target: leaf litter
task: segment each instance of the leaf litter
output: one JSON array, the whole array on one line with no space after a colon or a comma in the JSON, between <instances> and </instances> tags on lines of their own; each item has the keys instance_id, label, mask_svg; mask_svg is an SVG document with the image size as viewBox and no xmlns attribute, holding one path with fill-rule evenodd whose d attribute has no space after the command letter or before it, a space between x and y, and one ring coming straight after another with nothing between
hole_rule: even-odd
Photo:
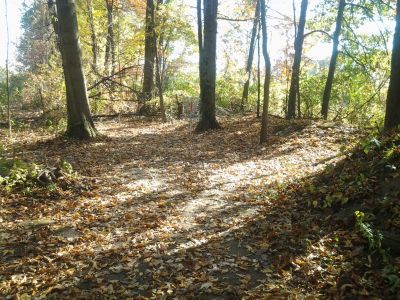
<instances>
[{"instance_id":1,"label":"leaf litter","mask_svg":"<svg viewBox=\"0 0 400 300\"><path fill-rule=\"evenodd\" d=\"M349 127L311 121L287 121L271 117L269 142L261 147L258 143L259 124L257 119L247 116L243 118L224 118L224 129L199 135L192 134L186 121L162 124L140 119L127 119L122 123L109 121L96 125L105 136L89 143L55 138L44 133L28 131L21 132L16 152L25 159L52 165L61 160L69 161L78 175L71 189L52 194L29 195L2 193L0 240L0 295L6 299L103 299L281 299L303 297L308 299L336 297L382 297L379 286L373 286L374 276L354 267L352 262L365 252L365 242L350 228L346 229L331 221L325 210L312 209L313 201L322 200L309 198L325 186L314 187L315 193L307 193L312 181L328 168L332 168L345 158L342 146L351 147L360 137L360 133Z\"/></svg>"}]
</instances>

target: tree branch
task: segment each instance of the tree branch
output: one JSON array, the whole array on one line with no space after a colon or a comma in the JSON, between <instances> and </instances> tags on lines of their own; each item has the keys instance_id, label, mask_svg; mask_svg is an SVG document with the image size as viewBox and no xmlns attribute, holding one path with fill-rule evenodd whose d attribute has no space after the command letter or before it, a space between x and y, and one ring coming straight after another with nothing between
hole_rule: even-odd
<instances>
[{"instance_id":1,"label":"tree branch","mask_svg":"<svg viewBox=\"0 0 400 300\"><path fill-rule=\"evenodd\" d=\"M134 66L129 66L122 69L109 76L104 77L100 80L95 83L91 86L87 88L87 91L89 91L95 88L101 84L107 81L113 81L113 77L114 77L126 71L134 68L141 67L141 65L132 65Z\"/></svg>"},{"instance_id":2,"label":"tree branch","mask_svg":"<svg viewBox=\"0 0 400 300\"><path fill-rule=\"evenodd\" d=\"M307 33L304 34L304 38L306 38L306 37L315 33L321 33L327 35L331 40L333 39L332 35L327 32L323 30L314 30L312 31L311 31Z\"/></svg>"}]
</instances>

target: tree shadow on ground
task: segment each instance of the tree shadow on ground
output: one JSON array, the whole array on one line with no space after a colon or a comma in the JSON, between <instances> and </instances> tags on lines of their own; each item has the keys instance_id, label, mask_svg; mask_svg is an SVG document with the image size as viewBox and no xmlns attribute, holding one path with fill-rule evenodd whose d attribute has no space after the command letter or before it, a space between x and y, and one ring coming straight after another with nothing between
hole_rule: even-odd
<instances>
[{"instance_id":1,"label":"tree shadow on ground","mask_svg":"<svg viewBox=\"0 0 400 300\"><path fill-rule=\"evenodd\" d=\"M387 299L394 298L374 270L365 273L368 260L366 243L354 233L354 221L352 213L348 221L336 217L341 208L313 208L315 200L321 206L329 195L339 191L336 180L343 172L345 162L339 162L317 173L305 174L296 179L280 182L243 183L221 196L218 192L222 186L209 181L209 177L199 177L194 188L186 181L212 164L226 163L230 166L255 159L268 160L288 154L302 147L290 140L301 138L296 132L287 134L283 140L271 138L274 144L263 147L256 146L257 133L247 131L256 122L250 121L243 126L229 127L222 135L220 131L196 136L188 135L184 127L167 131L163 134L138 132L133 138L127 128L127 136L115 136L92 143L56 141L30 146L34 149L40 148L47 153L49 162L68 157L79 173L103 180L99 185L109 185L111 180L115 180L108 190L87 200L77 198L69 203L58 203L57 222L71 222L80 237L75 239L56 238L50 225L29 232L29 239L22 239L20 243L32 244L36 251L20 253L2 267L0 276L7 284L8 295L22 291L31 292L51 298L101 298L208 299L275 299L305 296L315 298L350 299L375 296ZM156 190L149 189L138 194L126 188L136 178L162 182ZM31 281L17 282L17 274L25 274L30 278L56 277L39 286ZM363 186L354 191L349 203L354 203L363 195ZM39 211L56 212L56 202L51 209L42 202ZM12 208L20 212L20 219L25 216L22 204ZM132 169L144 171L130 178ZM212 144L211 153L203 154L208 144ZM165 195L171 187L177 188L173 195ZM18 243L11 243L6 247L18 247ZM167 178L174 172L178 173L176 177ZM20 234L28 234L20 228ZM177 186L178 179L184 181Z\"/></svg>"},{"instance_id":2,"label":"tree shadow on ground","mask_svg":"<svg viewBox=\"0 0 400 300\"><path fill-rule=\"evenodd\" d=\"M312 209L305 203L307 199L298 197L308 192L308 186L302 181L283 188L272 200L269 195L263 200L251 201L233 209L239 214L251 206L257 208L259 214L248 218L233 226L219 222L206 238L196 240L196 233L203 225L165 237L168 243L153 247L158 241L149 242L143 248L135 249L134 245L97 253L91 262L95 261L99 265L106 263L107 267L97 273L84 270L90 276L73 275L81 280L77 284L78 289L67 289L63 291L66 295L78 296L82 291L91 296L117 295L133 297L199 299L273 299L304 296L317 298L348 299L371 297L396 298L380 279L377 283L377 274L363 265L368 262L365 242L353 233L352 225L329 221L335 216L331 209ZM212 225L212 220L221 220L234 208L228 208L209 213L207 223ZM322 177L336 175L339 169L332 169L310 179L312 183L317 183ZM250 199L259 199L259 192L250 195ZM124 250L133 251L127 260ZM103 288L113 286L113 290Z\"/></svg>"},{"instance_id":3,"label":"tree shadow on ground","mask_svg":"<svg viewBox=\"0 0 400 300\"><path fill-rule=\"evenodd\" d=\"M105 137L100 138L92 142L76 141L62 138L40 141L33 144L22 145L18 147L26 158L45 164L55 164L59 160L65 159L71 162L77 171L84 176L101 176L106 173L112 173L122 166L142 159L148 166L156 167L163 161L173 165L178 163L195 165L199 163L207 162L229 161L230 164L239 163L255 158L268 159L279 157L283 154L288 154L300 148L299 144L291 142L303 137L302 131L310 125L308 121L299 121L298 124L278 118L271 118L269 130L270 134L270 142L262 146L258 144L259 123L257 119L248 117L242 122L225 120L225 126L222 130L218 130L199 135L189 132L188 124L184 123L181 125L163 128L149 129L149 122L141 120L133 121L118 125ZM205 147L213 151L204 152ZM29 154L30 150L35 151Z\"/></svg>"}]
</instances>

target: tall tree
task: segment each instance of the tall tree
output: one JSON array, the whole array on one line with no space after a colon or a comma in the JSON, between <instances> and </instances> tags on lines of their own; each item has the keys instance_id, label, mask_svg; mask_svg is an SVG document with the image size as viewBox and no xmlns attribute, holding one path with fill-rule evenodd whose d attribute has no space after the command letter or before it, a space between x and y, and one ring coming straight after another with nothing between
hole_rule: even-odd
<instances>
[{"instance_id":1,"label":"tall tree","mask_svg":"<svg viewBox=\"0 0 400 300\"><path fill-rule=\"evenodd\" d=\"M200 93L201 97L200 102L200 119L195 130L198 132L202 132L211 129L216 129L220 128L216 118L215 100L216 100L215 94L216 82L216 57L217 35L217 22L218 0L204 0L204 26L202 31L203 40L201 40L199 35L200 59ZM196 9L201 10L201 6Z\"/></svg>"},{"instance_id":2,"label":"tall tree","mask_svg":"<svg viewBox=\"0 0 400 300\"><path fill-rule=\"evenodd\" d=\"M257 83L257 110L256 115L258 119L260 117L261 99L261 74L260 70L261 60L260 37L260 26L261 28L260 21L262 20L259 20L257 38Z\"/></svg>"},{"instance_id":3,"label":"tall tree","mask_svg":"<svg viewBox=\"0 0 400 300\"><path fill-rule=\"evenodd\" d=\"M299 80L300 72L300 68L302 55L304 38L304 33L306 21L306 17L308 4L308 0L302 0L301 5L301 9L299 22L297 30L297 34L295 40L295 52L293 64L292 69L292 75L289 93L288 104L287 119L295 118L296 114L296 98L298 91Z\"/></svg>"},{"instance_id":4,"label":"tall tree","mask_svg":"<svg viewBox=\"0 0 400 300\"><path fill-rule=\"evenodd\" d=\"M153 11L152 19L153 35L155 36L156 40L155 62L156 66L156 81L158 92L161 117L163 122L167 122L167 118L165 108L164 102L163 87L163 83L161 71L161 62L160 55L163 44L163 36L161 33L157 35L156 28L157 26L155 20L155 14ZM158 0L156 10L159 11L160 7L163 3L163 0Z\"/></svg>"},{"instance_id":5,"label":"tall tree","mask_svg":"<svg viewBox=\"0 0 400 300\"><path fill-rule=\"evenodd\" d=\"M260 143L263 143L267 141L267 129L268 121L269 99L270 86L271 72L271 64L269 55L268 50L268 40L266 18L266 7L265 0L260 0L261 17L262 37L263 37L262 48L265 65L264 89L263 102L263 107L261 128L260 137Z\"/></svg>"},{"instance_id":6,"label":"tall tree","mask_svg":"<svg viewBox=\"0 0 400 300\"><path fill-rule=\"evenodd\" d=\"M202 10L202 1L204 0L197 0L197 29L198 39L199 59L199 73L200 93L200 99L202 99L203 81L203 79L201 75L202 66L202 61L203 61L202 57L203 51L203 31Z\"/></svg>"},{"instance_id":7,"label":"tall tree","mask_svg":"<svg viewBox=\"0 0 400 300\"><path fill-rule=\"evenodd\" d=\"M67 100L67 111L68 115L67 122L67 135L72 138L87 139L95 137L97 134L91 115L89 107L81 56L81 50L79 40L79 36L75 0L56 0L57 12L57 16L59 40L62 58L65 83Z\"/></svg>"},{"instance_id":8,"label":"tall tree","mask_svg":"<svg viewBox=\"0 0 400 300\"><path fill-rule=\"evenodd\" d=\"M86 9L87 17L90 29L91 42L92 54L92 68L93 72L97 74L98 72L98 46L97 37L93 12L93 0L86 0L85 5L86 3Z\"/></svg>"},{"instance_id":9,"label":"tall tree","mask_svg":"<svg viewBox=\"0 0 400 300\"><path fill-rule=\"evenodd\" d=\"M339 0L338 8L338 12L336 20L336 25L333 37L333 45L328 74L324 91L322 105L321 113L325 121L328 117L329 105L331 92L335 73L337 60L339 53L338 47L339 45L339 37L340 37L343 20L344 12L346 4L346 0Z\"/></svg>"},{"instance_id":10,"label":"tall tree","mask_svg":"<svg viewBox=\"0 0 400 300\"><path fill-rule=\"evenodd\" d=\"M11 140L12 134L12 127L11 116L10 97L10 93L9 72L9 46L10 42L9 36L9 32L8 11L8 2L9 1L5 0L4 5L5 3L5 11L6 31L6 81L6 85L7 105L7 120L8 122L9 136Z\"/></svg>"},{"instance_id":11,"label":"tall tree","mask_svg":"<svg viewBox=\"0 0 400 300\"><path fill-rule=\"evenodd\" d=\"M154 88L154 69L156 50L156 38L155 34L154 25L152 21L152 17L154 16L154 9L155 9L153 0L147 0L146 5L145 28L145 53L143 73L143 80L142 95L139 101L138 112L141 114L145 113L146 107L145 102L151 99Z\"/></svg>"},{"instance_id":12,"label":"tall tree","mask_svg":"<svg viewBox=\"0 0 400 300\"><path fill-rule=\"evenodd\" d=\"M18 51L18 61L24 69L33 72L37 71L43 64L48 64L52 55L55 51L55 44L53 41L52 37L54 37L51 27L47 26L49 22L49 12L51 16L50 20L53 20L53 16L51 11L48 11L42 2L35 1L31 1L30 6L26 3L24 6L24 10L21 16L21 24L22 34L19 40ZM54 16L54 20L56 20L56 16Z\"/></svg>"},{"instance_id":13,"label":"tall tree","mask_svg":"<svg viewBox=\"0 0 400 300\"><path fill-rule=\"evenodd\" d=\"M244 108L245 104L248 100L249 88L251 73L252 68L255 49L256 44L256 40L259 22L260 8L260 0L257 0L253 24L253 28L252 28L250 44L248 58L246 68L246 77L247 75L246 81L244 85L242 97L241 108L242 112L244 112Z\"/></svg>"},{"instance_id":14,"label":"tall tree","mask_svg":"<svg viewBox=\"0 0 400 300\"><path fill-rule=\"evenodd\" d=\"M387 98L386 107L386 111L384 127L386 131L387 130L394 128L400 125L400 0L397 0L396 17L396 24L393 42L393 47L391 63L391 69L390 80Z\"/></svg>"},{"instance_id":15,"label":"tall tree","mask_svg":"<svg viewBox=\"0 0 400 300\"><path fill-rule=\"evenodd\" d=\"M110 75L110 54L111 56L111 75L115 74L116 58L115 44L114 29L114 0L106 0L107 18L107 34L105 54L105 64L104 62L106 73Z\"/></svg>"}]
</instances>

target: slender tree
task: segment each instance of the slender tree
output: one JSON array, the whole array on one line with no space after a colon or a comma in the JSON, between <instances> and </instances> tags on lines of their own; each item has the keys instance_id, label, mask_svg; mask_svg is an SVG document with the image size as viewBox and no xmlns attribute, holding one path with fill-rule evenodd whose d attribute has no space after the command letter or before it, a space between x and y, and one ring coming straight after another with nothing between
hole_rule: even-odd
<instances>
[{"instance_id":1,"label":"slender tree","mask_svg":"<svg viewBox=\"0 0 400 300\"><path fill-rule=\"evenodd\" d=\"M396 127L400 125L400 0L397 0L396 17L396 24L393 42L393 47L391 63L391 69L390 80L387 98L386 107L386 111L384 127L386 131Z\"/></svg>"},{"instance_id":2,"label":"slender tree","mask_svg":"<svg viewBox=\"0 0 400 300\"><path fill-rule=\"evenodd\" d=\"M295 40L295 51L294 60L292 68L292 75L290 88L289 93L288 104L287 119L295 118L296 114L296 98L298 91L299 80L300 72L300 67L302 55L304 38L304 34L306 19L307 10L308 4L308 0L302 0L301 5L301 9L299 23L297 29L297 34Z\"/></svg>"},{"instance_id":3,"label":"slender tree","mask_svg":"<svg viewBox=\"0 0 400 300\"><path fill-rule=\"evenodd\" d=\"M248 100L249 88L251 73L252 68L255 49L256 44L256 40L258 28L259 21L260 7L260 0L257 0L253 24L253 28L252 28L250 44L248 58L246 68L246 74L247 76L246 81L244 85L242 97L241 107L241 111L244 112L244 108L245 104Z\"/></svg>"},{"instance_id":4,"label":"slender tree","mask_svg":"<svg viewBox=\"0 0 400 300\"><path fill-rule=\"evenodd\" d=\"M301 99L300 99L299 76L297 76L295 85L296 87L296 94L297 112L299 118L301 115L301 109L300 104ZM297 37L297 20L296 5L295 0L292 1L293 15L293 22L294 32L295 40Z\"/></svg>"},{"instance_id":5,"label":"slender tree","mask_svg":"<svg viewBox=\"0 0 400 300\"><path fill-rule=\"evenodd\" d=\"M91 66L94 73L97 74L98 72L98 51L99 53L98 47L97 36L95 27L95 23L93 13L93 0L86 0L85 5L86 3L86 9L88 24L89 22L91 40L92 56L92 66Z\"/></svg>"},{"instance_id":6,"label":"slender tree","mask_svg":"<svg viewBox=\"0 0 400 300\"><path fill-rule=\"evenodd\" d=\"M81 50L79 40L79 36L75 0L56 0L57 12L57 17L59 41L61 51L66 88L68 121L67 130L67 135L73 138L86 139L95 137L97 134L91 115L89 107L81 56Z\"/></svg>"},{"instance_id":7,"label":"slender tree","mask_svg":"<svg viewBox=\"0 0 400 300\"><path fill-rule=\"evenodd\" d=\"M216 56L217 34L217 21L218 1L214 0L204 0L204 18L203 41L199 41L199 45L203 45L200 51L200 56L201 60L200 65L200 87L201 91L200 108L200 119L196 129L197 132L202 132L211 129L216 129L221 128L216 119L215 100L216 68Z\"/></svg>"},{"instance_id":8,"label":"slender tree","mask_svg":"<svg viewBox=\"0 0 400 300\"><path fill-rule=\"evenodd\" d=\"M10 45L9 38L9 33L8 12L8 2L9 1L5 0L5 11L6 31L6 81L6 85L7 105L7 117L9 133L9 136L11 139L12 135L12 127L11 116L10 95L9 72L9 43Z\"/></svg>"},{"instance_id":9,"label":"slender tree","mask_svg":"<svg viewBox=\"0 0 400 300\"><path fill-rule=\"evenodd\" d=\"M346 4L346 0L339 0L338 8L338 12L336 20L336 27L333 36L333 42L332 53L330 61L329 69L323 96L322 106L321 113L325 121L328 117L329 105L331 93L336 67L337 60L339 53L338 47L339 45L339 37L340 37L343 20L344 12Z\"/></svg>"},{"instance_id":10,"label":"slender tree","mask_svg":"<svg viewBox=\"0 0 400 300\"><path fill-rule=\"evenodd\" d=\"M268 50L268 37L267 33L266 12L266 7L265 0L260 0L261 4L261 22L263 42L262 43L262 48L265 65L264 89L263 102L263 107L261 127L260 138L260 143L263 143L267 141L267 129L268 121L269 99L270 86L271 72L271 64L269 55Z\"/></svg>"},{"instance_id":11,"label":"slender tree","mask_svg":"<svg viewBox=\"0 0 400 300\"><path fill-rule=\"evenodd\" d=\"M163 84L161 72L161 67L160 54L162 47L163 36L161 34L157 35L156 28L157 26L155 20L155 12L153 12L152 19L153 34L156 38L156 49L155 53L156 73L156 82L158 91L161 116L163 122L167 122L167 118L165 109L163 91ZM160 4L161 6L164 2L162 0L158 0L157 5L157 12L160 8Z\"/></svg>"},{"instance_id":12,"label":"slender tree","mask_svg":"<svg viewBox=\"0 0 400 300\"><path fill-rule=\"evenodd\" d=\"M260 24L260 19L259 21L257 37L257 49L258 47L257 54L257 111L256 115L258 119L260 117L261 99L261 74L260 69L261 61L260 36L260 29L261 25Z\"/></svg>"},{"instance_id":13,"label":"slender tree","mask_svg":"<svg viewBox=\"0 0 400 300\"><path fill-rule=\"evenodd\" d=\"M114 29L114 0L106 0L107 18L107 34L105 54L105 62L104 64L107 75L111 74L111 75L115 74L116 60L115 42ZM110 72L110 54L111 56L111 73Z\"/></svg>"}]
</instances>

